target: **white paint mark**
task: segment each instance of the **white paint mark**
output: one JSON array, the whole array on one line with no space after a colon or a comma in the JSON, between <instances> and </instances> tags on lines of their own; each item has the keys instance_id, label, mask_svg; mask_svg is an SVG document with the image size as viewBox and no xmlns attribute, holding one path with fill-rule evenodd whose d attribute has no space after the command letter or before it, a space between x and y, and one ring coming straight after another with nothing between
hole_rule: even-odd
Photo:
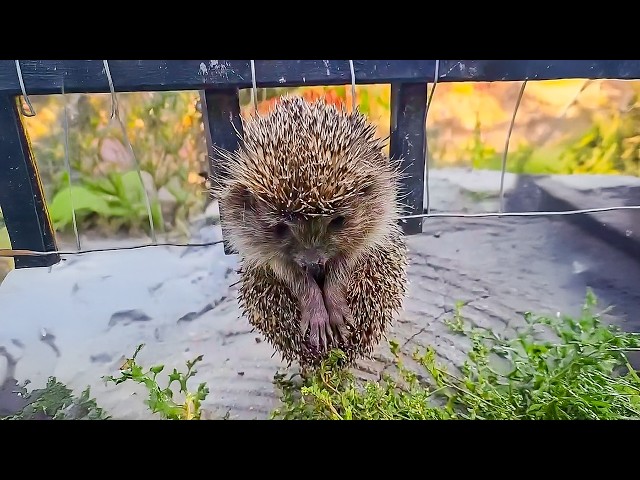
<instances>
[{"instance_id":1,"label":"white paint mark","mask_svg":"<svg viewBox=\"0 0 640 480\"><path fill-rule=\"evenodd\" d=\"M206 65L202 62L200 65L199 70L199 74L201 75L205 75L208 73L208 69Z\"/></svg>"},{"instance_id":2,"label":"white paint mark","mask_svg":"<svg viewBox=\"0 0 640 480\"><path fill-rule=\"evenodd\" d=\"M330 76L329 61L330 60L323 60L323 62L326 68L326 75L329 76Z\"/></svg>"},{"instance_id":3,"label":"white paint mark","mask_svg":"<svg viewBox=\"0 0 640 480\"><path fill-rule=\"evenodd\" d=\"M218 60L210 60L210 62L209 63L211 68L214 68L217 64L218 66Z\"/></svg>"},{"instance_id":4,"label":"white paint mark","mask_svg":"<svg viewBox=\"0 0 640 480\"><path fill-rule=\"evenodd\" d=\"M286 82L286 79L283 77L282 77L278 80L279 84L280 82L281 84Z\"/></svg>"}]
</instances>

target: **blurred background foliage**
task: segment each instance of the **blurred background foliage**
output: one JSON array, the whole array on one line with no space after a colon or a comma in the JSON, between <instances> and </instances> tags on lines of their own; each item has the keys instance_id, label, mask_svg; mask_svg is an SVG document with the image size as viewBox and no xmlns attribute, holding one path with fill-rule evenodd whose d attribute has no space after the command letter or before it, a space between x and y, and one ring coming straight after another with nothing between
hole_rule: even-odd
<instances>
[{"instance_id":1,"label":"blurred background foliage","mask_svg":"<svg viewBox=\"0 0 640 480\"><path fill-rule=\"evenodd\" d=\"M187 237L193 219L202 215L211 201L206 192L205 178L209 169L198 92L140 92L118 94L120 111L131 149L118 124L110 119L111 99L109 94L77 94L30 97L38 114L24 120L42 176L51 215L59 240L72 238L71 200L75 206L80 234L84 236L145 235L149 229L143 187L148 193L157 230L169 237ZM517 115L509 149L508 170L515 173L536 174L566 174L579 173L640 175L640 82L614 81L557 80L528 83ZM437 86L428 117L429 152L433 168L464 167L479 169L500 169L506 135L520 85L516 82L477 83L442 83ZM388 136L390 128L390 88L386 85L357 86L357 106L377 125L379 136ZM259 88L258 112L265 113L281 95L288 92L301 94L311 100L324 97L329 102L351 108L351 87ZM64 105L68 112L69 158L72 172L70 196L64 149ZM253 113L250 89L241 92L242 115ZM0 248L8 245L8 237L0 216ZM136 170L131 148L141 168L142 184Z\"/></svg>"}]
</instances>

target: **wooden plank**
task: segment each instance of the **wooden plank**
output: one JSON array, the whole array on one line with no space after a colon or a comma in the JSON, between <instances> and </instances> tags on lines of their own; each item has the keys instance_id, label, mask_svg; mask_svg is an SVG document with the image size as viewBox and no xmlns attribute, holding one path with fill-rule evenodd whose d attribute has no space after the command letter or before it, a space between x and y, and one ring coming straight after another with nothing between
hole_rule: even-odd
<instances>
[{"instance_id":1,"label":"wooden plank","mask_svg":"<svg viewBox=\"0 0 640 480\"><path fill-rule=\"evenodd\" d=\"M110 60L109 65L116 91L207 90L213 88L249 88L251 84L250 60ZM438 82L481 81L512 81L569 78L603 78L640 79L640 60L440 60ZM60 94L63 76L66 92L108 92L109 88L102 60L20 60L27 94ZM258 87L290 87L306 85L345 85L351 82L348 60L256 60L256 78ZM433 82L436 60L353 60L358 84L408 82ZM0 90L15 95L21 92L14 60L0 60Z\"/></svg>"},{"instance_id":2,"label":"wooden plank","mask_svg":"<svg viewBox=\"0 0 640 480\"><path fill-rule=\"evenodd\" d=\"M221 172L216 160L215 147L235 152L239 145L239 138L236 132L242 133L242 125L240 115L240 107L238 93L238 89L226 89L224 90L206 90L200 92L202 114L209 158L210 172L212 176L220 178ZM224 241L224 250L226 255L239 253L232 249L226 240L227 236L224 226L224 213L221 208L219 213Z\"/></svg>"},{"instance_id":3,"label":"wooden plank","mask_svg":"<svg viewBox=\"0 0 640 480\"><path fill-rule=\"evenodd\" d=\"M56 250L55 235L49 218L43 191L38 174L37 168L15 99L6 95L0 95L0 204L13 249L22 249L48 252ZM15 256L15 268L50 266L60 261L59 255L53 253L45 256Z\"/></svg>"},{"instance_id":4,"label":"wooden plank","mask_svg":"<svg viewBox=\"0 0 640 480\"><path fill-rule=\"evenodd\" d=\"M402 185L402 202L408 206L406 214L410 215L423 213L424 191L425 157L425 133L427 90L427 83L394 83L391 87L391 123L390 156L395 159L402 158L402 169L405 174ZM401 225L406 235L422 233L422 218L402 220Z\"/></svg>"}]
</instances>

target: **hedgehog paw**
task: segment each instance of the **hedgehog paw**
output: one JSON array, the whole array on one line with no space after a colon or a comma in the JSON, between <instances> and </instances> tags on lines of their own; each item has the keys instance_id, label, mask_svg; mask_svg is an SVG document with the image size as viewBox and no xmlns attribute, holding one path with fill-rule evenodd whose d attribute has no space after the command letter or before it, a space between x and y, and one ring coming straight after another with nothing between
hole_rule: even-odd
<instances>
[{"instance_id":1,"label":"hedgehog paw","mask_svg":"<svg viewBox=\"0 0 640 480\"><path fill-rule=\"evenodd\" d=\"M309 346L314 350L318 352L323 352L327 350L328 346L332 339L332 334L329 317L320 294L317 299L313 300L301 309L301 330L303 337L309 329Z\"/></svg>"},{"instance_id":2,"label":"hedgehog paw","mask_svg":"<svg viewBox=\"0 0 640 480\"><path fill-rule=\"evenodd\" d=\"M336 335L337 339L343 341L343 342L347 340L349 333L347 326L349 324L353 324L353 318L349 307L345 297L340 288L325 287L324 295L331 328Z\"/></svg>"}]
</instances>

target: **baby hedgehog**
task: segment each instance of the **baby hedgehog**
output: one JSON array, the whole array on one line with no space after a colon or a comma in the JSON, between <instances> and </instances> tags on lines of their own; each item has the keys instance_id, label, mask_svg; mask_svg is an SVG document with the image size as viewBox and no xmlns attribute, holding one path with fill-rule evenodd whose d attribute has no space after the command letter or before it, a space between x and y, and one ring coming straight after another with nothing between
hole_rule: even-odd
<instances>
[{"instance_id":1,"label":"baby hedgehog","mask_svg":"<svg viewBox=\"0 0 640 480\"><path fill-rule=\"evenodd\" d=\"M241 284L238 294L240 305L251 324L261 332L289 364L296 359L302 366L315 365L333 348L340 348L347 356L347 363L370 354L403 302L406 286L406 248L398 220L401 210L398 198L400 173L398 164L383 153L384 140L375 138L375 128L360 112L349 113L321 100L310 103L298 96L285 96L266 115L253 117L243 122L243 137L237 152L219 152L222 174L213 194L218 198L228 241L241 256Z\"/></svg>"}]
</instances>

